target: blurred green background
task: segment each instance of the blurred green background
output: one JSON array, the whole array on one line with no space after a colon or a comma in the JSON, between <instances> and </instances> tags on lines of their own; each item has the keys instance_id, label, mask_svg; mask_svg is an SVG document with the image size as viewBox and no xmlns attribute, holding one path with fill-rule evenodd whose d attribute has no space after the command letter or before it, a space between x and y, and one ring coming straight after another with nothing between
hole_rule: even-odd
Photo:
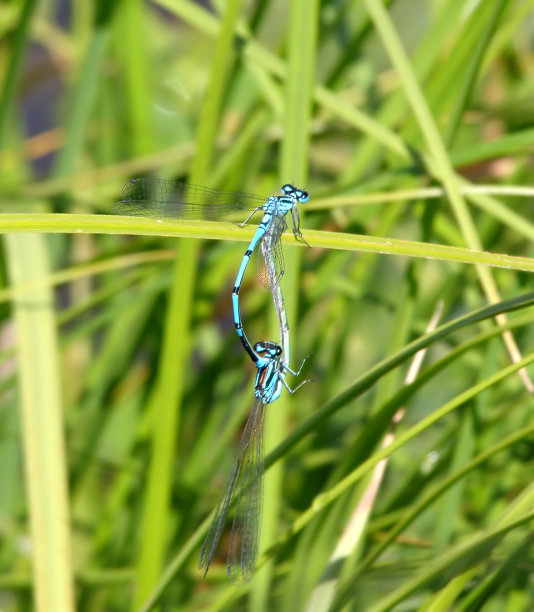
<instances>
[{"instance_id":1,"label":"blurred green background","mask_svg":"<svg viewBox=\"0 0 534 612\"><path fill-rule=\"evenodd\" d=\"M534 598L532 545L534 425L532 421L532 283L534 108L534 1L291 0L189 2L185 0L64 1L11 0L0 4L0 228L2 232L0 460L0 611L238 610L532 610ZM267 408L265 439L267 465L261 555L253 582L237 590L226 581L225 535L206 579L196 566L203 537L230 467L235 445L253 399L254 371L233 330L230 294L242 254L253 232L227 223L182 223L111 216L123 183L134 176L157 176L269 196L288 181L310 191L310 202L301 208L303 232L312 249L285 238L286 275L281 283L290 318L293 368L312 352L302 376L314 381ZM241 294L243 322L250 340L280 340L270 293L260 289L250 265ZM423 363L414 363L416 352L425 349Z\"/></svg>"}]
</instances>

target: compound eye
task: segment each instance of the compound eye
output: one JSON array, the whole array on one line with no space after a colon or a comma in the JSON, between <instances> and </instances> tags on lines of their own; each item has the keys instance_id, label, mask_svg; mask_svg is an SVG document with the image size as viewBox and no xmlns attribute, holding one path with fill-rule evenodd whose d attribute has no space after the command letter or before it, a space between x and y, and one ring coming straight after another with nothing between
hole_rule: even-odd
<instances>
[{"instance_id":1,"label":"compound eye","mask_svg":"<svg viewBox=\"0 0 534 612\"><path fill-rule=\"evenodd\" d=\"M297 198L301 203L305 203L309 200L309 196L308 192L305 191L301 191L297 194Z\"/></svg>"},{"instance_id":2,"label":"compound eye","mask_svg":"<svg viewBox=\"0 0 534 612\"><path fill-rule=\"evenodd\" d=\"M278 356L282 355L282 348L279 346L277 346L276 349L276 356Z\"/></svg>"},{"instance_id":3,"label":"compound eye","mask_svg":"<svg viewBox=\"0 0 534 612\"><path fill-rule=\"evenodd\" d=\"M287 195L292 193L296 190L295 189L291 184L285 184L281 189L282 193Z\"/></svg>"},{"instance_id":4,"label":"compound eye","mask_svg":"<svg viewBox=\"0 0 534 612\"><path fill-rule=\"evenodd\" d=\"M265 352L265 346L263 342L257 342L254 346L254 350L259 353L261 354L261 353Z\"/></svg>"}]
</instances>

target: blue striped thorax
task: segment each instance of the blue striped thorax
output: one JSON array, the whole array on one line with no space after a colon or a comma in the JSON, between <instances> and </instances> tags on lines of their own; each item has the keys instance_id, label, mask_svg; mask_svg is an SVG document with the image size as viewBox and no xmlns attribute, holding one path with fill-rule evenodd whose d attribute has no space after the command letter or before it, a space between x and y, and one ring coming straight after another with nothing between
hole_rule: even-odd
<instances>
[{"instance_id":1,"label":"blue striped thorax","mask_svg":"<svg viewBox=\"0 0 534 612\"><path fill-rule=\"evenodd\" d=\"M282 388L282 382L279 370L279 364L282 353L281 347L273 342L265 341L263 342L258 342L254 345L254 349L259 357L259 360L255 363L258 369L255 384L255 397L265 403L270 403L276 400L280 396Z\"/></svg>"}]
</instances>

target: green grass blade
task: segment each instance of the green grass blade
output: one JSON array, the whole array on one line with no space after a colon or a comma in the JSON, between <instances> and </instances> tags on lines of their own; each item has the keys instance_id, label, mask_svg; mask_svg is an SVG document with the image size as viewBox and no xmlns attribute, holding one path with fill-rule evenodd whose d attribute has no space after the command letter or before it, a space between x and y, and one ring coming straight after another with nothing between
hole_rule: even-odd
<instances>
[{"instance_id":1,"label":"green grass blade","mask_svg":"<svg viewBox=\"0 0 534 612\"><path fill-rule=\"evenodd\" d=\"M73 570L71 562L71 550L67 478L67 468L63 435L63 421L57 343L52 292L48 288L40 288L14 301L17 336L17 348L26 478L28 492L34 560L35 609L41 612L53 610L74 611ZM28 283L48 274L48 255L44 236L22 235L5 237L10 277L13 285Z\"/></svg>"},{"instance_id":2,"label":"green grass blade","mask_svg":"<svg viewBox=\"0 0 534 612\"><path fill-rule=\"evenodd\" d=\"M136 218L89 215L64 215L42 214L23 215L22 214L0 214L0 232L7 233L35 232L56 233L84 232L92 233L144 235L189 238L218 239L249 242L254 233L253 229L242 228L226 223L186 221L162 221ZM317 247L362 252L397 255L506 268L511 270L534 271L534 262L532 258L498 254L458 247L389 238L366 236L314 230L306 230L302 233L312 247ZM293 236L286 234L282 238L283 243L289 246L304 246L300 243L296 243Z\"/></svg>"}]
</instances>

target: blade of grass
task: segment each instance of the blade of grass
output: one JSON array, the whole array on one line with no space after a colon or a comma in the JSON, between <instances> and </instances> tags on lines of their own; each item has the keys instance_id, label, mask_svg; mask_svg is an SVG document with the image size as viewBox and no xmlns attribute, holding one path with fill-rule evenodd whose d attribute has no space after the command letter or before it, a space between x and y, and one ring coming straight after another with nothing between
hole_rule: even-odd
<instances>
[{"instance_id":1,"label":"blade of grass","mask_svg":"<svg viewBox=\"0 0 534 612\"><path fill-rule=\"evenodd\" d=\"M457 598L464 590L470 581L479 573L481 568L479 566L475 566L455 577L449 582L445 588L441 589L438 594L434 595L419 608L420 612L446 612L452 609L454 602Z\"/></svg>"},{"instance_id":2,"label":"blade of grass","mask_svg":"<svg viewBox=\"0 0 534 612\"><path fill-rule=\"evenodd\" d=\"M28 491L34 563L34 589L36 610L43 612L51 610L74 611L73 572L71 561L70 527L63 425L57 343L54 314L53 296L49 288L40 288L14 301L21 404L26 478ZM27 283L48 274L48 255L44 236L22 235L5 237L9 275L14 285Z\"/></svg>"},{"instance_id":3,"label":"blade of grass","mask_svg":"<svg viewBox=\"0 0 534 612\"><path fill-rule=\"evenodd\" d=\"M417 74L418 80L424 90L428 105L432 110L435 117L447 116L448 120L452 109L460 110L464 103L465 94L472 94L476 79L477 56L482 53L485 58L488 45L485 37L491 17L490 13L502 0L492 3L483 3L461 12L459 22L449 31L449 39L446 44L447 50L445 54L441 48L442 56L435 59L434 74L424 82ZM410 116L403 132L404 139L412 143L420 140L420 135L418 131L417 119ZM453 124L455 120L454 114L450 119ZM413 60L414 72L418 73ZM465 84L469 85L466 91Z\"/></svg>"},{"instance_id":4,"label":"blade of grass","mask_svg":"<svg viewBox=\"0 0 534 612\"><path fill-rule=\"evenodd\" d=\"M451 517L457 516L462 502L464 489L462 485L458 484L449 491L443 498L436 514L432 544L433 555L438 556L445 551L454 536L454 524ZM461 412L456 439L450 465L450 471L454 472L463 465L467 464L475 451L477 422L476 415L480 413L480 403L477 397L472 406L468 406ZM484 355L484 359L476 378L481 379L493 370L498 359L495 353L496 346L495 342L489 342Z\"/></svg>"},{"instance_id":5,"label":"blade of grass","mask_svg":"<svg viewBox=\"0 0 534 612\"><path fill-rule=\"evenodd\" d=\"M163 564L170 531L170 508L169 503L173 479L172 463L176 452L176 440L180 419L180 401L184 380L185 359L188 354L189 327L194 279L190 271L194 269L194 265L187 266L189 260L182 251L175 268L167 309L156 383L147 403L147 410L151 415L151 454L148 469L146 494L143 503L143 515L140 531L140 548L137 559L136 577L137 587L132 610L138 610L157 582ZM173 288L179 283L183 295Z\"/></svg>"},{"instance_id":6,"label":"blade of grass","mask_svg":"<svg viewBox=\"0 0 534 612\"><path fill-rule=\"evenodd\" d=\"M148 612L157 606L163 594L170 583L176 576L187 560L200 545L209 527L212 517L208 516L189 539L179 552L173 559L160 578L157 584L153 589L147 599L139 609L139 612Z\"/></svg>"},{"instance_id":7,"label":"blade of grass","mask_svg":"<svg viewBox=\"0 0 534 612\"><path fill-rule=\"evenodd\" d=\"M530 128L526 128L515 132L503 134L496 138L488 141L467 143L454 149L450 153L453 164L457 167L465 166L486 160L499 158L508 155L520 155L526 152L532 152L534 139L534 129Z\"/></svg>"},{"instance_id":8,"label":"blade of grass","mask_svg":"<svg viewBox=\"0 0 534 612\"><path fill-rule=\"evenodd\" d=\"M254 233L253 229L242 228L226 223L183 221L168 221L98 215L67 215L39 214L26 215L14 214L0 214L0 233L66 233L79 232L113 234L123 234L230 240L249 242ZM305 230L303 234L311 246L361 252L398 255L505 268L511 270L534 271L534 259L487 252L480 252L464 248L386 238L312 230ZM293 236L286 234L282 237L282 242L291 247L306 246L295 242Z\"/></svg>"}]
</instances>

